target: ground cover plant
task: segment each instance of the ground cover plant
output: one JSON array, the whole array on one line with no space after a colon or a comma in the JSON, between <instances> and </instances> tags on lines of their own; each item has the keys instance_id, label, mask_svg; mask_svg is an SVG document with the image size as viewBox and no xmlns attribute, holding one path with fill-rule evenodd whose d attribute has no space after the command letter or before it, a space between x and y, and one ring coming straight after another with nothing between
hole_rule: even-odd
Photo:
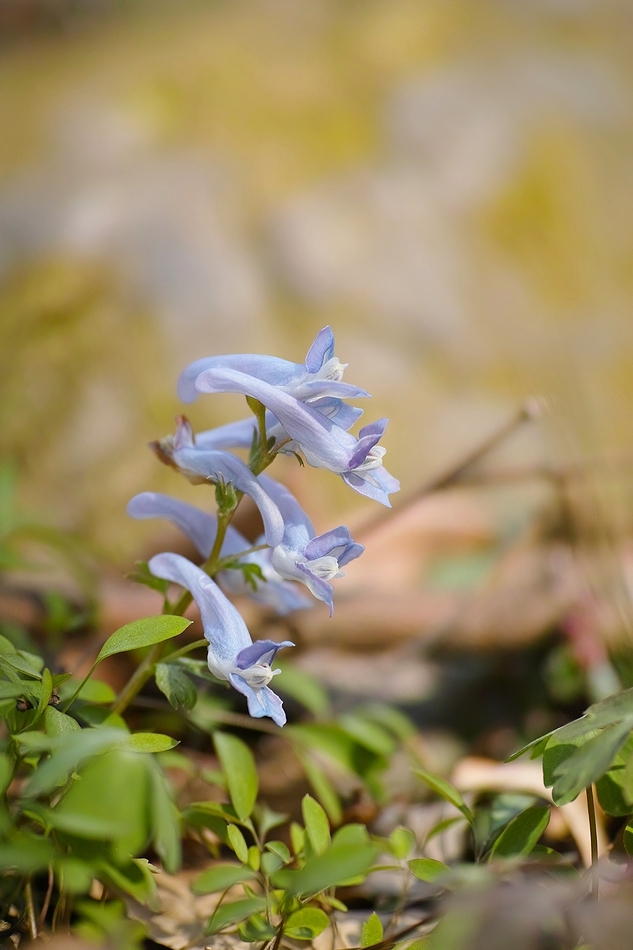
<instances>
[{"instance_id":1,"label":"ground cover plant","mask_svg":"<svg viewBox=\"0 0 633 950\"><path fill-rule=\"evenodd\" d=\"M0 637L0 713L3 723L0 757L0 887L2 939L11 947L57 933L130 949L153 944L183 947L254 945L269 950L299 946L454 950L483 947L626 947L633 919L628 900L633 839L633 689L625 689L590 705L585 714L529 740L506 764L470 783L438 774L413 722L397 708L374 701L336 711L322 685L290 661L276 668L276 654L293 648L292 640L255 639L228 595L247 595L285 618L320 599L333 612L335 578L365 550L342 525L319 534L291 491L265 473L280 453L339 476L350 489L387 507L399 483L383 466L385 418L350 432L362 413L347 402L369 394L344 380L330 328L323 329L301 364L257 355L214 356L196 361L183 372L177 387L182 401L226 391L246 396L249 417L197 435L184 415L177 418L176 433L152 444L157 457L205 492L201 508L149 491L129 501L132 518L167 518L191 541L201 563L168 551L137 564L132 578L155 591L163 612L131 621L106 638L83 679L56 667L58 636L91 620L52 596L47 603L48 638L42 650L16 625L6 624ZM261 792L266 739L289 752L301 770L301 795L282 813ZM8 475L3 484L2 557L6 567L18 562L20 541L29 534L54 545L81 574L74 549L14 513ZM161 929L168 877L185 883L196 913L185 924ZM251 544L231 523L245 494L258 506L264 533ZM101 663L125 653L133 657L132 673L117 694L98 676ZM207 797L178 799L174 773L185 774ZM205 637L193 640L184 614L195 600ZM422 831L409 820L411 803L426 802L428 821ZM542 780L520 764L527 753L542 760ZM196 760L202 735L215 767ZM393 776L398 769L410 782L394 792ZM293 705L290 723L280 694Z\"/></svg>"}]
</instances>

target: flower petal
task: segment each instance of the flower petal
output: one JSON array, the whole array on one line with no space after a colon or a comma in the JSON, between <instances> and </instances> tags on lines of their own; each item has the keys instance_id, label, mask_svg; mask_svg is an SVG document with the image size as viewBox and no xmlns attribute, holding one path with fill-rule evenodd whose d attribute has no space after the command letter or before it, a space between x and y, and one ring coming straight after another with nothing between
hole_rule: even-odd
<instances>
[{"instance_id":1,"label":"flower petal","mask_svg":"<svg viewBox=\"0 0 633 950\"><path fill-rule=\"evenodd\" d=\"M334 335L329 325L319 332L310 347L306 356L305 365L307 372L312 373L317 373L326 361L333 357L335 344Z\"/></svg>"},{"instance_id":2,"label":"flower petal","mask_svg":"<svg viewBox=\"0 0 633 950\"><path fill-rule=\"evenodd\" d=\"M260 718L267 716L273 719L278 726L282 726L287 722L281 699L267 686L254 689L237 673L231 673L228 678L233 687L247 698L249 714L254 718Z\"/></svg>"},{"instance_id":3,"label":"flower petal","mask_svg":"<svg viewBox=\"0 0 633 950\"><path fill-rule=\"evenodd\" d=\"M265 380L273 385L286 385L291 382L293 378L305 375L305 368L302 364L298 364L276 357L253 354L234 354L232 355L208 357L194 361L182 372L177 383L177 390L179 398L185 402L192 402L197 398L199 391L195 385L196 378L204 371L215 369L233 369Z\"/></svg>"},{"instance_id":4,"label":"flower petal","mask_svg":"<svg viewBox=\"0 0 633 950\"><path fill-rule=\"evenodd\" d=\"M244 621L236 609L227 599L213 580L199 568L182 556L172 553L163 553L155 556L149 561L149 568L154 575L178 584L190 591L200 611L205 637L209 641L208 660L210 670L220 678L227 679L230 671L234 668L237 655L252 643L250 635Z\"/></svg>"},{"instance_id":5,"label":"flower petal","mask_svg":"<svg viewBox=\"0 0 633 950\"><path fill-rule=\"evenodd\" d=\"M128 504L126 513L137 519L163 518L170 521L189 538L203 557L207 558L211 552L217 532L217 520L214 516L191 505L161 493L143 492L133 497ZM228 525L221 555L226 556L244 551L250 546L248 541L235 529Z\"/></svg>"},{"instance_id":6,"label":"flower petal","mask_svg":"<svg viewBox=\"0 0 633 950\"><path fill-rule=\"evenodd\" d=\"M340 526L310 540L304 551L308 561L330 555L335 556L340 567L361 555L364 550L364 546L353 541L348 528Z\"/></svg>"},{"instance_id":7,"label":"flower petal","mask_svg":"<svg viewBox=\"0 0 633 950\"><path fill-rule=\"evenodd\" d=\"M277 652L281 649L296 646L292 641L277 642L267 639L255 641L239 653L236 659L236 667L240 669L245 669L256 664L266 664L270 666L274 660Z\"/></svg>"},{"instance_id":8,"label":"flower petal","mask_svg":"<svg viewBox=\"0 0 633 950\"><path fill-rule=\"evenodd\" d=\"M274 546L282 541L284 528L283 519L277 506L268 496L260 483L243 461L227 452L202 449L195 447L178 450L173 453L173 461L183 470L213 481L222 479L226 482L232 482L235 488L249 495L259 508L262 517L267 544Z\"/></svg>"}]
</instances>

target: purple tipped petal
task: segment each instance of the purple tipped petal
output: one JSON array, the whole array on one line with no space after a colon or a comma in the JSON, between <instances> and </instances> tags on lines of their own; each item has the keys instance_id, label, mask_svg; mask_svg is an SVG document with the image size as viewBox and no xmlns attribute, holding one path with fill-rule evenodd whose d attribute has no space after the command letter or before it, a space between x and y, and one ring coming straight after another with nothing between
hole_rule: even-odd
<instances>
[{"instance_id":1,"label":"purple tipped petal","mask_svg":"<svg viewBox=\"0 0 633 950\"><path fill-rule=\"evenodd\" d=\"M152 558L149 563L149 568L154 575L178 584L190 591L200 611L205 637L209 643L208 660L211 671L221 678L228 678L229 671L235 667L236 656L247 647L251 645L251 638L243 619L235 608L226 598L212 579L184 557L171 553L163 553Z\"/></svg>"},{"instance_id":2,"label":"purple tipped petal","mask_svg":"<svg viewBox=\"0 0 633 950\"><path fill-rule=\"evenodd\" d=\"M229 677L230 682L236 690L246 696L249 714L254 718L260 718L267 716L273 719L278 726L282 726L287 722L281 699L268 687L253 689L238 673L232 673Z\"/></svg>"},{"instance_id":3,"label":"purple tipped petal","mask_svg":"<svg viewBox=\"0 0 633 950\"><path fill-rule=\"evenodd\" d=\"M315 379L306 381L302 383L299 389L299 393L295 393L296 398L307 401L319 398L331 397L344 399L347 398L370 398L370 394L365 390L356 386L336 380L326 379Z\"/></svg>"},{"instance_id":4,"label":"purple tipped petal","mask_svg":"<svg viewBox=\"0 0 633 950\"><path fill-rule=\"evenodd\" d=\"M330 555L336 557L340 567L361 555L364 550L363 546L354 542L347 527L341 526L312 539L305 548L305 556L310 560Z\"/></svg>"},{"instance_id":5,"label":"purple tipped petal","mask_svg":"<svg viewBox=\"0 0 633 950\"><path fill-rule=\"evenodd\" d=\"M378 436L378 438L382 437L388 424L388 418L381 418L361 428L359 432L359 439L369 436Z\"/></svg>"},{"instance_id":6,"label":"purple tipped petal","mask_svg":"<svg viewBox=\"0 0 633 950\"><path fill-rule=\"evenodd\" d=\"M277 642L265 639L256 641L244 649L237 655L235 664L237 668L244 670L256 664L266 664L270 666L274 660L277 652L281 649L295 646L294 642L288 641Z\"/></svg>"},{"instance_id":7,"label":"purple tipped petal","mask_svg":"<svg viewBox=\"0 0 633 950\"><path fill-rule=\"evenodd\" d=\"M387 507L392 507L388 495L393 492L399 490L399 482L384 470L375 469L362 476L353 472L344 473L342 477L346 484L358 493L379 502Z\"/></svg>"},{"instance_id":8,"label":"purple tipped petal","mask_svg":"<svg viewBox=\"0 0 633 950\"><path fill-rule=\"evenodd\" d=\"M382 433L371 432L358 439L357 446L349 462L349 469L353 470L360 466L364 462L372 448L378 443L381 437ZM368 426L360 431L364 431L372 427Z\"/></svg>"},{"instance_id":9,"label":"purple tipped petal","mask_svg":"<svg viewBox=\"0 0 633 950\"><path fill-rule=\"evenodd\" d=\"M333 357L335 344L333 332L329 326L325 326L317 335L310 347L306 356L305 365L306 370L310 373L317 373L326 361Z\"/></svg>"},{"instance_id":10,"label":"purple tipped petal","mask_svg":"<svg viewBox=\"0 0 633 950\"><path fill-rule=\"evenodd\" d=\"M330 618L333 613L333 588L331 584L311 571L309 562L303 562L296 565L299 572L304 575L306 585L313 595L319 600L323 601L329 608Z\"/></svg>"}]
</instances>

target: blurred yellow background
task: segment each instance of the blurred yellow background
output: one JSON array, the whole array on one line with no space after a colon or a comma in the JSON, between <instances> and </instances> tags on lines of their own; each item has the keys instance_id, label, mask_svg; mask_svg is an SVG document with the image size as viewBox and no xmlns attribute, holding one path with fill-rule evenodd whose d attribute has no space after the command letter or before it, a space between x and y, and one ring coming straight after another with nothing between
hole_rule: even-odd
<instances>
[{"instance_id":1,"label":"blurred yellow background","mask_svg":"<svg viewBox=\"0 0 633 950\"><path fill-rule=\"evenodd\" d=\"M220 0L138 3L5 0L0 11L0 399L2 455L17 461L24 503L85 537L107 558L125 566L158 527L127 520L124 505L134 492L159 488L199 502L200 494L157 463L145 443L172 430L177 374L193 358L224 352L268 352L300 362L318 329L331 323L349 380L373 392L366 419L389 415L387 466L407 491L473 447L535 392L548 398L550 417L509 444L505 460L515 465L603 458L607 474L617 461L625 478L597 480L607 522L623 530L631 508L626 454L631 445L633 394L633 63L633 6L620 0ZM302 474L302 496L318 524L364 503L322 472ZM238 397L205 398L188 411L198 430L245 415Z\"/></svg>"}]
</instances>

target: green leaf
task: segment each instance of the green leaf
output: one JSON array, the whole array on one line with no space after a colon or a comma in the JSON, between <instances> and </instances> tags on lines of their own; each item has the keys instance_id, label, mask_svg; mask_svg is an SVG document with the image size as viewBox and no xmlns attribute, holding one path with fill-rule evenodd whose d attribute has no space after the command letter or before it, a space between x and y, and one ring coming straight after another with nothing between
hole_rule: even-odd
<instances>
[{"instance_id":1,"label":"green leaf","mask_svg":"<svg viewBox=\"0 0 633 950\"><path fill-rule=\"evenodd\" d=\"M242 863L246 864L248 860L248 848L244 836L238 827L233 824L229 824L227 828L227 835L229 843L238 858Z\"/></svg>"},{"instance_id":2,"label":"green leaf","mask_svg":"<svg viewBox=\"0 0 633 950\"><path fill-rule=\"evenodd\" d=\"M473 819L473 814L465 803L460 793L446 780L440 776L433 774L421 769L415 769L414 773L419 777L437 794L456 807L472 825Z\"/></svg>"},{"instance_id":3,"label":"green leaf","mask_svg":"<svg viewBox=\"0 0 633 950\"><path fill-rule=\"evenodd\" d=\"M164 752L173 748L180 743L176 740L169 736L155 733L137 733L131 735L125 739L123 743L128 750L140 753L157 753Z\"/></svg>"},{"instance_id":4,"label":"green leaf","mask_svg":"<svg viewBox=\"0 0 633 950\"><path fill-rule=\"evenodd\" d=\"M623 840L624 846L626 851L629 856L633 856L633 820L628 822L624 831L623 836Z\"/></svg>"},{"instance_id":5,"label":"green leaf","mask_svg":"<svg viewBox=\"0 0 633 950\"><path fill-rule=\"evenodd\" d=\"M4 753L0 753L0 795L4 795L12 780L14 771L14 767L10 759Z\"/></svg>"},{"instance_id":6,"label":"green leaf","mask_svg":"<svg viewBox=\"0 0 633 950\"><path fill-rule=\"evenodd\" d=\"M48 736L55 737L60 737L73 733L80 732L81 728L78 722L70 716L61 712L52 706L47 706L44 715L45 729Z\"/></svg>"},{"instance_id":7,"label":"green leaf","mask_svg":"<svg viewBox=\"0 0 633 950\"><path fill-rule=\"evenodd\" d=\"M28 780L24 790L25 796L32 797L51 792L58 785L64 782L69 774L74 771L87 759L104 751L109 747L125 739L125 734L120 730L102 728L104 729L85 729L71 735L63 736L55 740L48 740L55 743L54 753L48 761L38 767Z\"/></svg>"},{"instance_id":8,"label":"green leaf","mask_svg":"<svg viewBox=\"0 0 633 950\"><path fill-rule=\"evenodd\" d=\"M49 701L52 695L53 685L52 677L49 669L45 668L42 674L41 691L34 719L35 722L43 715L48 706Z\"/></svg>"},{"instance_id":9,"label":"green leaf","mask_svg":"<svg viewBox=\"0 0 633 950\"><path fill-rule=\"evenodd\" d=\"M389 844L391 852L397 858L403 860L414 849L416 842L416 838L414 833L409 829L398 827L393 831L389 837Z\"/></svg>"},{"instance_id":10,"label":"green leaf","mask_svg":"<svg viewBox=\"0 0 633 950\"><path fill-rule=\"evenodd\" d=\"M131 622L118 630L107 639L99 652L96 663L112 655L153 645L175 637L184 631L192 622L183 618L171 615L161 615Z\"/></svg>"},{"instance_id":11,"label":"green leaf","mask_svg":"<svg viewBox=\"0 0 633 950\"><path fill-rule=\"evenodd\" d=\"M323 771L308 752L303 751L295 746L295 753L303 766L307 777L317 797L325 809L332 824L337 825L341 823L343 816L342 808L337 793Z\"/></svg>"},{"instance_id":12,"label":"green leaf","mask_svg":"<svg viewBox=\"0 0 633 950\"><path fill-rule=\"evenodd\" d=\"M300 871L284 870L277 872L272 879L275 886L283 888L291 895L299 896L318 893L323 890L364 874L368 871L376 855L376 848L369 845L361 846L352 850L346 845L333 845L327 852L309 859Z\"/></svg>"},{"instance_id":13,"label":"green leaf","mask_svg":"<svg viewBox=\"0 0 633 950\"><path fill-rule=\"evenodd\" d=\"M314 907L304 907L290 915L287 919L284 926L284 934L292 939L299 940L312 940L326 929L329 924L329 919L326 913L321 909Z\"/></svg>"},{"instance_id":14,"label":"green leaf","mask_svg":"<svg viewBox=\"0 0 633 950\"><path fill-rule=\"evenodd\" d=\"M504 857L525 856L530 854L538 842L549 822L551 812L548 806L535 805L527 809L509 822L492 847L491 858Z\"/></svg>"},{"instance_id":15,"label":"green leaf","mask_svg":"<svg viewBox=\"0 0 633 950\"><path fill-rule=\"evenodd\" d=\"M270 841L265 846L270 852L279 857L283 864L289 863L291 859L291 855L287 846L281 841Z\"/></svg>"},{"instance_id":16,"label":"green leaf","mask_svg":"<svg viewBox=\"0 0 633 950\"><path fill-rule=\"evenodd\" d=\"M227 781L228 788L232 803L239 818L244 822L251 814L257 797L258 787L258 781L256 768L253 756L248 747L238 738L230 734L216 731L214 735L215 747Z\"/></svg>"},{"instance_id":17,"label":"green leaf","mask_svg":"<svg viewBox=\"0 0 633 950\"><path fill-rule=\"evenodd\" d=\"M426 882L433 882L439 877L451 870L447 865L440 861L428 858L422 858L420 859L414 859L408 862L408 866L416 878Z\"/></svg>"},{"instance_id":18,"label":"green leaf","mask_svg":"<svg viewBox=\"0 0 633 950\"><path fill-rule=\"evenodd\" d=\"M215 934L227 927L233 925L242 921L254 914L265 909L266 901L264 897L252 897L245 899L223 904L219 906L211 918L208 926L206 930L207 935Z\"/></svg>"},{"instance_id":19,"label":"green leaf","mask_svg":"<svg viewBox=\"0 0 633 950\"><path fill-rule=\"evenodd\" d=\"M374 911L362 925L360 945L363 948L369 947L382 941L384 932L382 922Z\"/></svg>"},{"instance_id":20,"label":"green leaf","mask_svg":"<svg viewBox=\"0 0 633 950\"><path fill-rule=\"evenodd\" d=\"M330 706L327 692L315 678L294 666L290 661L278 661L278 665L282 670L283 675L276 680L275 687L281 693L289 696L300 703L314 715L318 717L328 713Z\"/></svg>"},{"instance_id":21,"label":"green leaf","mask_svg":"<svg viewBox=\"0 0 633 950\"><path fill-rule=\"evenodd\" d=\"M380 725L365 718L361 715L354 713L349 713L339 717L339 722L343 729L361 745L377 755L384 756L389 756L395 751L396 743L392 736Z\"/></svg>"},{"instance_id":22,"label":"green leaf","mask_svg":"<svg viewBox=\"0 0 633 950\"><path fill-rule=\"evenodd\" d=\"M265 874L270 877L273 874L283 866L285 862L276 854L269 852L264 852L261 856L261 866Z\"/></svg>"},{"instance_id":23,"label":"green leaf","mask_svg":"<svg viewBox=\"0 0 633 950\"><path fill-rule=\"evenodd\" d=\"M363 847L370 844L370 838L366 826L358 823L351 823L341 827L335 832L333 840L333 845L337 847L346 847L352 849L359 847Z\"/></svg>"},{"instance_id":24,"label":"green leaf","mask_svg":"<svg viewBox=\"0 0 633 950\"><path fill-rule=\"evenodd\" d=\"M53 846L50 839L28 833L17 834L12 840L3 843L0 849L0 870L14 869L23 873L34 873L47 867L53 855Z\"/></svg>"},{"instance_id":25,"label":"green leaf","mask_svg":"<svg viewBox=\"0 0 633 950\"><path fill-rule=\"evenodd\" d=\"M627 740L615 757L611 767L602 778L596 782L596 789L600 805L607 814L615 816L623 816L630 815L633 810L633 734Z\"/></svg>"},{"instance_id":26,"label":"green leaf","mask_svg":"<svg viewBox=\"0 0 633 950\"><path fill-rule=\"evenodd\" d=\"M155 669L155 678L157 687L166 697L173 708L177 710L183 708L189 710L193 709L197 701L197 692L196 688L184 671L174 664L166 663L158 663Z\"/></svg>"},{"instance_id":27,"label":"green leaf","mask_svg":"<svg viewBox=\"0 0 633 950\"><path fill-rule=\"evenodd\" d=\"M163 772L155 759L151 757L146 759L150 773L151 782L150 795L150 806L151 826L155 851L160 857L167 872L174 875L181 866L181 837L179 813L171 798L170 790Z\"/></svg>"},{"instance_id":28,"label":"green leaf","mask_svg":"<svg viewBox=\"0 0 633 950\"><path fill-rule=\"evenodd\" d=\"M199 895L212 893L225 890L233 885L254 879L256 875L252 870L241 865L226 863L217 863L196 878L192 885L193 892Z\"/></svg>"},{"instance_id":29,"label":"green leaf","mask_svg":"<svg viewBox=\"0 0 633 950\"><path fill-rule=\"evenodd\" d=\"M313 849L316 854L323 854L331 844L329 822L326 813L320 804L307 793L302 800L302 812L305 825L308 836Z\"/></svg>"},{"instance_id":30,"label":"green leaf","mask_svg":"<svg viewBox=\"0 0 633 950\"><path fill-rule=\"evenodd\" d=\"M264 915L260 914L254 914L238 927L238 934L241 940L245 942L269 942L276 934L276 930L266 919Z\"/></svg>"},{"instance_id":31,"label":"green leaf","mask_svg":"<svg viewBox=\"0 0 633 950\"><path fill-rule=\"evenodd\" d=\"M585 787L601 778L611 765L614 758L629 736L633 725L632 720L626 720L606 728L574 750L557 764L553 771L553 779L552 797L557 806L573 801Z\"/></svg>"},{"instance_id":32,"label":"green leaf","mask_svg":"<svg viewBox=\"0 0 633 950\"><path fill-rule=\"evenodd\" d=\"M94 875L94 868L86 862L76 858L70 857L58 858L55 864L55 870L59 880L60 885L71 894L75 895L80 894L86 894L90 889Z\"/></svg>"},{"instance_id":33,"label":"green leaf","mask_svg":"<svg viewBox=\"0 0 633 950\"><path fill-rule=\"evenodd\" d=\"M127 578L132 581L146 586L157 591L166 597L169 587L169 582L152 574L147 563L141 560L135 562L136 570L128 574Z\"/></svg>"},{"instance_id":34,"label":"green leaf","mask_svg":"<svg viewBox=\"0 0 633 950\"><path fill-rule=\"evenodd\" d=\"M110 685L100 680L91 677L83 683L77 697L83 702L91 703L99 705L111 704L115 699L115 695L114 691ZM73 696L80 685L79 681L72 678L65 681L59 691L59 695L63 701L67 701Z\"/></svg>"}]
</instances>

